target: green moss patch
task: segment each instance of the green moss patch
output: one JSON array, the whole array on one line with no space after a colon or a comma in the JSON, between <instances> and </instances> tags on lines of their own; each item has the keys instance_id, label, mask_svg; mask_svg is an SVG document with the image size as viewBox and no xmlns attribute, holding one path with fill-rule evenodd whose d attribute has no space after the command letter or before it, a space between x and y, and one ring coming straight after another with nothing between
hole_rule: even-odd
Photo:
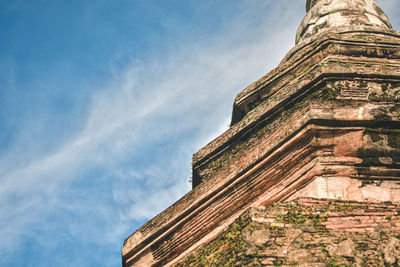
<instances>
[{"instance_id":1,"label":"green moss patch","mask_svg":"<svg viewBox=\"0 0 400 267\"><path fill-rule=\"evenodd\" d=\"M394 148L400 148L400 132L396 132L398 133L393 133L388 135L388 145Z\"/></svg>"}]
</instances>

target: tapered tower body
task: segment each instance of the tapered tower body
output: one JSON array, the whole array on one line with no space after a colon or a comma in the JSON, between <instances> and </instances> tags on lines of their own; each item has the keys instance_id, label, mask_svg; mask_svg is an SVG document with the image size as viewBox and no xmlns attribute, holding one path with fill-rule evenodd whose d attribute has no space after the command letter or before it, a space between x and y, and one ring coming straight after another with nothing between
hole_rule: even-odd
<instances>
[{"instance_id":1,"label":"tapered tower body","mask_svg":"<svg viewBox=\"0 0 400 267\"><path fill-rule=\"evenodd\" d=\"M223 264L245 266L286 264L290 265L319 266L314 264L334 262L341 264L365 264L372 266L380 261L390 264L400 263L398 252L400 245L400 110L400 33L393 30L388 17L373 0L308 0L306 4L307 12L298 29L295 47L287 54L278 67L239 93L234 102L231 127L227 131L203 148L193 156L193 190L126 239L122 251L123 266L156 266L169 265L194 266ZM372 241L366 242L371 236L375 236Z\"/></svg>"}]
</instances>

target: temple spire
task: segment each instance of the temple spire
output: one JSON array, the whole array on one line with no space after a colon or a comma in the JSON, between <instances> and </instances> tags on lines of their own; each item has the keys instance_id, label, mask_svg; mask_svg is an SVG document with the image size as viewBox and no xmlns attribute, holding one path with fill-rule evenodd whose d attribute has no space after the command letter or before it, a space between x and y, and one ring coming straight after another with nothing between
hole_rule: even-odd
<instances>
[{"instance_id":1,"label":"temple spire","mask_svg":"<svg viewBox=\"0 0 400 267\"><path fill-rule=\"evenodd\" d=\"M392 29L390 21L386 15L378 5L372 0L307 0L306 5L307 13L300 25L297 32L296 39L296 43L325 31L330 31L339 28L344 28L367 27L381 29Z\"/></svg>"}]
</instances>

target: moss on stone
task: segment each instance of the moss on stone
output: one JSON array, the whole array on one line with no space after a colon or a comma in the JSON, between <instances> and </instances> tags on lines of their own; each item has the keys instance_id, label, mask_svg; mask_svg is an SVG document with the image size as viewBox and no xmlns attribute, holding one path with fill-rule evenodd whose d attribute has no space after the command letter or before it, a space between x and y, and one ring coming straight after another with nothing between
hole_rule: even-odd
<instances>
[{"instance_id":1,"label":"moss on stone","mask_svg":"<svg viewBox=\"0 0 400 267\"><path fill-rule=\"evenodd\" d=\"M391 213L381 217L389 223L398 222L400 213L400 207L396 207L394 203L383 203L379 205L367 203L358 203L346 201L326 200L322 204L317 202L313 205L302 205L299 200L286 203L277 203L265 209L250 208L221 234L216 238L184 258L177 266L308 266L317 263L327 266L354 266L356 259L365 266L379 266L385 263L385 250L386 244L391 237L400 237L397 232L390 231L390 226L380 226L365 232L355 233L339 230L328 230L326 224L341 224L337 221L343 217L346 225L348 216L362 216L366 212L386 212L390 209ZM361 220L355 218L353 222L362 224ZM397 215L392 215L395 210L399 211Z\"/></svg>"},{"instance_id":2,"label":"moss on stone","mask_svg":"<svg viewBox=\"0 0 400 267\"><path fill-rule=\"evenodd\" d=\"M389 134L388 137L388 145L394 148L400 148L400 132L394 132L396 133Z\"/></svg>"},{"instance_id":3,"label":"moss on stone","mask_svg":"<svg viewBox=\"0 0 400 267\"><path fill-rule=\"evenodd\" d=\"M246 242L245 237L246 232L254 230L256 226L251 222L248 211L238 219L222 234L217 238L190 255L183 261L177 264L176 266L231 266L235 264L244 265L254 264L253 266L261 265L258 259L256 251L249 256L249 244Z\"/></svg>"},{"instance_id":4,"label":"moss on stone","mask_svg":"<svg viewBox=\"0 0 400 267\"><path fill-rule=\"evenodd\" d=\"M367 134L371 139L374 143L379 141L384 139L383 138L383 137L380 136L378 132L374 131L366 131L365 134Z\"/></svg>"}]
</instances>

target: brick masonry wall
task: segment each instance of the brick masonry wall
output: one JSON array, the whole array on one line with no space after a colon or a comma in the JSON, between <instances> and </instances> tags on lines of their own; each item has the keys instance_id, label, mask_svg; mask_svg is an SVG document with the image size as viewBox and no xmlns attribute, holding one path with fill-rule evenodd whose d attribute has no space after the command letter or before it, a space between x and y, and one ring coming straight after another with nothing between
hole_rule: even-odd
<instances>
[{"instance_id":1,"label":"brick masonry wall","mask_svg":"<svg viewBox=\"0 0 400 267\"><path fill-rule=\"evenodd\" d=\"M387 201L400 202L400 116L400 33L393 31L378 31L351 27L341 32L334 32L321 36L317 36L291 50L280 66L238 94L234 104L234 114L231 128L193 156L193 184L196 188L146 224L125 240L122 252L123 266L143 266L169 264L216 235L218 231L249 207L302 197L333 198L357 201Z\"/></svg>"},{"instance_id":2,"label":"brick masonry wall","mask_svg":"<svg viewBox=\"0 0 400 267\"><path fill-rule=\"evenodd\" d=\"M390 203L372 203L322 199L302 198L297 200L285 203L278 203L266 208L264 207L251 208L247 210L217 238L197 249L174 266L338 266L400 266L400 206Z\"/></svg>"}]
</instances>

